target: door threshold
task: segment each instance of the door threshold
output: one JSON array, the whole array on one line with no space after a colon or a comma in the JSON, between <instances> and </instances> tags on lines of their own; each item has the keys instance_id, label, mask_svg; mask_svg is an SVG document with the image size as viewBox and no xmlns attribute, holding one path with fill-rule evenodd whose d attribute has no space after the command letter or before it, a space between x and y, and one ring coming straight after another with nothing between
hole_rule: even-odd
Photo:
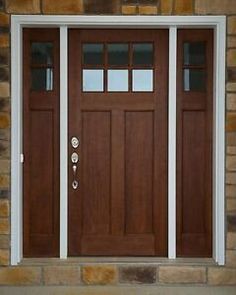
<instances>
[{"instance_id":1,"label":"door threshold","mask_svg":"<svg viewBox=\"0 0 236 295\"><path fill-rule=\"evenodd\" d=\"M183 258L169 259L165 257L108 257L70 257L66 259L54 258L25 258L21 261L20 265L48 265L61 264L65 265L78 264L97 264L101 263L112 264L147 264L182 265L217 265L213 258Z\"/></svg>"}]
</instances>

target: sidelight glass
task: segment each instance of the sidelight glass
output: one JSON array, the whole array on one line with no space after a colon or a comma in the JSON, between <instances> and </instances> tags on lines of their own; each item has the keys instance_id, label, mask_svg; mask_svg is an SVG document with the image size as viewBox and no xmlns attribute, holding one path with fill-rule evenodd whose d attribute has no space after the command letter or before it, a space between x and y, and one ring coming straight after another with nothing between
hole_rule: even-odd
<instances>
[{"instance_id":1,"label":"sidelight glass","mask_svg":"<svg viewBox=\"0 0 236 295\"><path fill-rule=\"evenodd\" d=\"M129 48L128 44L116 43L112 43L114 44L108 44L107 48L108 50L108 65L128 65L129 63Z\"/></svg>"},{"instance_id":2,"label":"sidelight glass","mask_svg":"<svg viewBox=\"0 0 236 295\"><path fill-rule=\"evenodd\" d=\"M205 70L195 69L184 69L184 91L198 91L200 92L205 91L206 85L206 75Z\"/></svg>"},{"instance_id":3,"label":"sidelight glass","mask_svg":"<svg viewBox=\"0 0 236 295\"><path fill-rule=\"evenodd\" d=\"M104 45L100 43L85 43L87 44L83 44L83 64L90 65L103 65L104 63Z\"/></svg>"},{"instance_id":4,"label":"sidelight glass","mask_svg":"<svg viewBox=\"0 0 236 295\"><path fill-rule=\"evenodd\" d=\"M153 44L151 43L134 43L133 46L133 65L153 65Z\"/></svg>"},{"instance_id":5,"label":"sidelight glass","mask_svg":"<svg viewBox=\"0 0 236 295\"><path fill-rule=\"evenodd\" d=\"M104 90L104 71L101 69L84 69L83 72L83 85L82 87L84 92L103 92Z\"/></svg>"},{"instance_id":6,"label":"sidelight glass","mask_svg":"<svg viewBox=\"0 0 236 295\"><path fill-rule=\"evenodd\" d=\"M52 65L53 61L53 43L49 42L33 42L31 45L31 63L37 65Z\"/></svg>"},{"instance_id":7,"label":"sidelight glass","mask_svg":"<svg viewBox=\"0 0 236 295\"><path fill-rule=\"evenodd\" d=\"M115 92L113 91L122 92L127 92L129 88L129 84L128 79L129 74L128 70L108 70L108 87L107 87L109 92Z\"/></svg>"},{"instance_id":8,"label":"sidelight glass","mask_svg":"<svg viewBox=\"0 0 236 295\"><path fill-rule=\"evenodd\" d=\"M184 45L184 65L204 65L205 63L205 50L206 52L205 43L203 42L185 42Z\"/></svg>"},{"instance_id":9,"label":"sidelight glass","mask_svg":"<svg viewBox=\"0 0 236 295\"><path fill-rule=\"evenodd\" d=\"M153 90L153 71L152 69L148 70L139 69L137 70L133 70L132 73L132 91L137 92L152 92Z\"/></svg>"},{"instance_id":10,"label":"sidelight glass","mask_svg":"<svg viewBox=\"0 0 236 295\"><path fill-rule=\"evenodd\" d=\"M53 90L53 69L51 68L32 68L31 71L31 90L36 91L49 91Z\"/></svg>"}]
</instances>

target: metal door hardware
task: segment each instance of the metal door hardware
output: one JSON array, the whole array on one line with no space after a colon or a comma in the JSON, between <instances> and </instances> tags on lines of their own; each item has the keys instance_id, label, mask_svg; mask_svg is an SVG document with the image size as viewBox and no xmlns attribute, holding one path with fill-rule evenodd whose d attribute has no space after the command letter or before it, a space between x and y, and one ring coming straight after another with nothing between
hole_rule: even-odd
<instances>
[{"instance_id":1,"label":"metal door hardware","mask_svg":"<svg viewBox=\"0 0 236 295\"><path fill-rule=\"evenodd\" d=\"M79 186L79 184L77 180L74 180L72 183L72 187L75 191Z\"/></svg>"},{"instance_id":2,"label":"metal door hardware","mask_svg":"<svg viewBox=\"0 0 236 295\"><path fill-rule=\"evenodd\" d=\"M71 156L71 160L73 164L74 162L74 164L78 163L79 159L79 157L77 153L75 151Z\"/></svg>"},{"instance_id":3,"label":"metal door hardware","mask_svg":"<svg viewBox=\"0 0 236 295\"><path fill-rule=\"evenodd\" d=\"M78 138L76 137L72 137L71 142L71 144L73 148L77 148L79 146L79 142L80 143Z\"/></svg>"}]
</instances>

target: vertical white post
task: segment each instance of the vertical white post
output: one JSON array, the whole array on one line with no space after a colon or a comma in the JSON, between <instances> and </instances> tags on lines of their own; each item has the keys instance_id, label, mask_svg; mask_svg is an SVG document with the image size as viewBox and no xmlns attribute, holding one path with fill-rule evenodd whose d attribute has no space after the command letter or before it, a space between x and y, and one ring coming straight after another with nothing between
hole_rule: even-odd
<instances>
[{"instance_id":1,"label":"vertical white post","mask_svg":"<svg viewBox=\"0 0 236 295\"><path fill-rule=\"evenodd\" d=\"M214 91L215 89L214 98L214 142L213 167L214 165L213 174L213 191L214 201L213 206L215 207L213 211L213 228L214 232L213 245L213 252L215 260L220 265L225 265L225 55L226 33L226 19L222 19L216 26L215 31L215 55L214 60L215 68Z\"/></svg>"},{"instance_id":2,"label":"vertical white post","mask_svg":"<svg viewBox=\"0 0 236 295\"><path fill-rule=\"evenodd\" d=\"M168 259L176 259L176 83L177 51L177 30L176 26L171 26L169 29L169 103L168 132L169 136L168 157Z\"/></svg>"},{"instance_id":3,"label":"vertical white post","mask_svg":"<svg viewBox=\"0 0 236 295\"><path fill-rule=\"evenodd\" d=\"M67 258L68 222L68 172L67 174L68 168L67 169L68 162L68 148L67 144L68 136L68 61L68 28L65 26L61 26L60 29L60 258L63 259Z\"/></svg>"},{"instance_id":4,"label":"vertical white post","mask_svg":"<svg viewBox=\"0 0 236 295\"><path fill-rule=\"evenodd\" d=\"M11 103L11 138L12 142L11 147L11 265L16 265L22 259L23 253L23 230L22 193L22 165L21 161L22 145L22 80L21 82L22 74L22 30L20 24L16 21L12 20L11 27L11 64L15 67L11 71L11 94L12 98Z\"/></svg>"}]
</instances>

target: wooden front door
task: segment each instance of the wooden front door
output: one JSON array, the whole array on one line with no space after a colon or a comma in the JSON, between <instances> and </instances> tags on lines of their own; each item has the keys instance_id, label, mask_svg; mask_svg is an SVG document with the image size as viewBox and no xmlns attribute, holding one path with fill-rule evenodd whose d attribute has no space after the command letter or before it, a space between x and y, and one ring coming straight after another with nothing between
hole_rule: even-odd
<instances>
[{"instance_id":1,"label":"wooden front door","mask_svg":"<svg viewBox=\"0 0 236 295\"><path fill-rule=\"evenodd\" d=\"M70 29L69 34L69 189L69 255L100 255L131 256L146 255L167 256L167 116L168 98L167 94L168 76L168 30L86 30ZM70 141L74 136L80 141L73 146ZM77 154L79 159L70 160L73 153Z\"/></svg>"}]
</instances>

